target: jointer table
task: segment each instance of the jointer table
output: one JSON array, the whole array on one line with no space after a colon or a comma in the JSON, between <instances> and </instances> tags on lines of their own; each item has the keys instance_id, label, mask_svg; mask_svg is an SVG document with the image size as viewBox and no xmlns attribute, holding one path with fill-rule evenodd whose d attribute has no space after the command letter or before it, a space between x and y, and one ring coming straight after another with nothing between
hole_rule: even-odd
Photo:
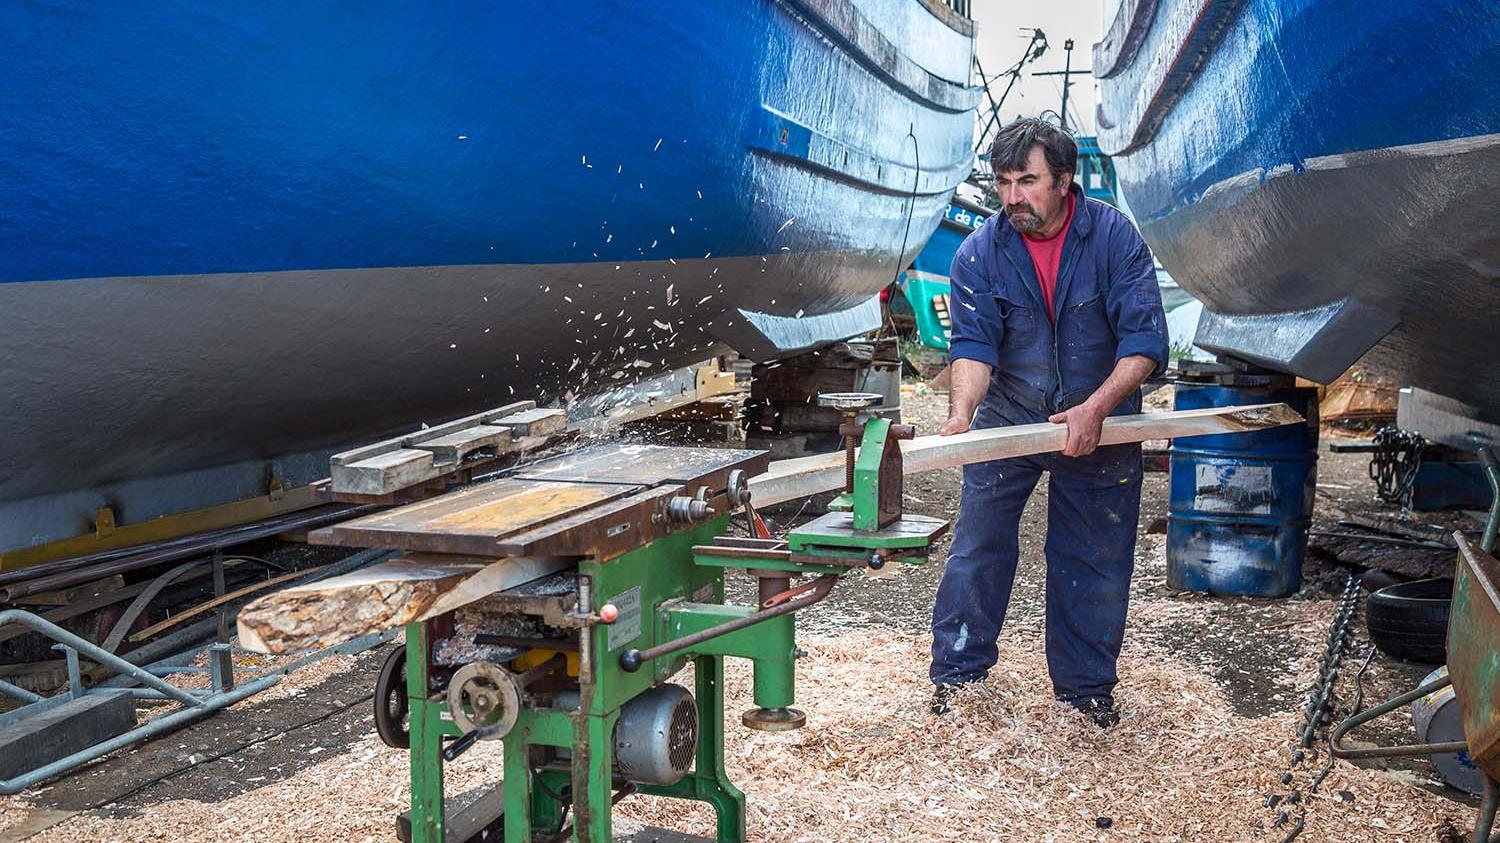
<instances>
[{"instance_id":1,"label":"jointer table","mask_svg":"<svg viewBox=\"0 0 1500 843\"><path fill-rule=\"evenodd\" d=\"M740 716L745 727L772 731L799 728L806 716L794 707L796 646L793 613L820 601L843 575L896 563L922 563L948 522L901 513L900 440L912 430L879 418L856 426L851 411L846 432L851 451L846 489L831 512L781 539L727 536L731 515L742 511L753 530L762 523L752 507L746 481L769 465L764 451L607 444L536 463L494 480L322 529L309 537L314 543L402 550L412 563L490 565L507 558L542 575L522 585L495 591L454 611L407 625L405 647L391 654L376 689L377 726L386 743L410 749L411 812L400 820L401 836L413 841L502 839L508 843L560 840L612 842L611 806L631 793L701 800L714 806L720 843L745 840L745 797L724 772L724 658L743 657L753 662L753 707ZM503 742L503 784L460 811L445 803L443 766L483 739ZM759 580L758 605L725 604L725 572L744 569ZM849 411L869 404L867 396L828 404ZM691 663L693 690L670 681Z\"/></svg>"}]
</instances>

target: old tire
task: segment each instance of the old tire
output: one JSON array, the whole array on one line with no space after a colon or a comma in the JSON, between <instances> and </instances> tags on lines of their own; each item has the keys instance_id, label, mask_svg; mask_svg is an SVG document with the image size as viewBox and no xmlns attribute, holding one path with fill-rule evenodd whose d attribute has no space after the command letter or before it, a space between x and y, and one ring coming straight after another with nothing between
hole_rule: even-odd
<instances>
[{"instance_id":1,"label":"old tire","mask_svg":"<svg viewBox=\"0 0 1500 843\"><path fill-rule=\"evenodd\" d=\"M1383 652L1398 659L1429 664L1446 663L1446 641L1453 581L1449 579L1423 579L1387 586L1369 594L1366 606L1366 621L1370 639Z\"/></svg>"}]
</instances>

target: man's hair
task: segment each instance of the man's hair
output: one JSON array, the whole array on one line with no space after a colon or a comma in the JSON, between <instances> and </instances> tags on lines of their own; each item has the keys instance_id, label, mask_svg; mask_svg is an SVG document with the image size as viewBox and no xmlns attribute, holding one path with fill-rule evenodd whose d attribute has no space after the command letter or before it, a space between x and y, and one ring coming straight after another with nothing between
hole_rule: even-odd
<instances>
[{"instance_id":1,"label":"man's hair","mask_svg":"<svg viewBox=\"0 0 1500 843\"><path fill-rule=\"evenodd\" d=\"M1077 174L1077 144L1067 132L1044 120L1033 116L1018 119L1002 128L990 148L990 163L995 173L1026 170L1031 147L1041 145L1048 168L1057 184L1063 173Z\"/></svg>"}]
</instances>

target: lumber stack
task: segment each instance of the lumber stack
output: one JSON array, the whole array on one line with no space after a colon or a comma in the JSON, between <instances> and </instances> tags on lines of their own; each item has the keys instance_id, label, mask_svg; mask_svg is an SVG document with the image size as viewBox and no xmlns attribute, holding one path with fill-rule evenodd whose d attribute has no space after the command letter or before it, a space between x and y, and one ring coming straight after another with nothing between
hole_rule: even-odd
<instances>
[{"instance_id":1,"label":"lumber stack","mask_svg":"<svg viewBox=\"0 0 1500 843\"><path fill-rule=\"evenodd\" d=\"M510 453L533 450L566 429L566 416L563 410L540 409L530 400L507 405L419 431L334 455L331 460L331 492L335 495L379 497L393 494L457 471L468 461L476 457L498 458Z\"/></svg>"}]
</instances>

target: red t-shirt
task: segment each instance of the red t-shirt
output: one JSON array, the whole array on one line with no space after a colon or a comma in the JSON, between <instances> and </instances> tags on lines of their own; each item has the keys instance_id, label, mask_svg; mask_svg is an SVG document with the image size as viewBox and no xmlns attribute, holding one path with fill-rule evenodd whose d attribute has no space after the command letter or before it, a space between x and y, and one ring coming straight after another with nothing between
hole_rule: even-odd
<instances>
[{"instance_id":1,"label":"red t-shirt","mask_svg":"<svg viewBox=\"0 0 1500 843\"><path fill-rule=\"evenodd\" d=\"M1075 198L1070 191L1068 214L1063 226L1054 236L1044 239L1035 239L1023 234L1023 241L1031 258L1040 286L1049 320L1055 323L1054 310L1054 297L1063 246L1075 209Z\"/></svg>"}]
</instances>

